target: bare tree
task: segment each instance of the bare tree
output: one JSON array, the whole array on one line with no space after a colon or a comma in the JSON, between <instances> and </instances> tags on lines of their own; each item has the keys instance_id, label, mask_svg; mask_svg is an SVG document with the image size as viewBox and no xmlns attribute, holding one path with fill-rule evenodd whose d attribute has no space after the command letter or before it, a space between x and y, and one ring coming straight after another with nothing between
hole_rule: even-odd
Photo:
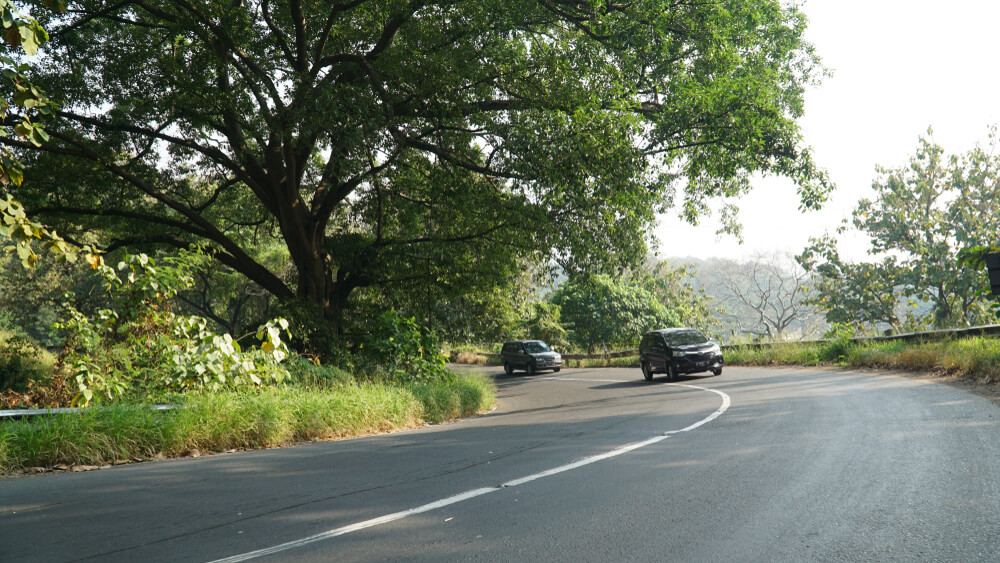
<instances>
[{"instance_id":1,"label":"bare tree","mask_svg":"<svg viewBox=\"0 0 1000 563\"><path fill-rule=\"evenodd\" d=\"M757 334L772 339L783 339L790 328L798 328L804 334L811 330L816 312L803 302L811 290L809 276L789 255L776 253L755 253L749 260L738 262L731 260L723 260L718 264L716 273L717 291L713 292L732 317L731 321L741 332Z\"/></svg>"}]
</instances>

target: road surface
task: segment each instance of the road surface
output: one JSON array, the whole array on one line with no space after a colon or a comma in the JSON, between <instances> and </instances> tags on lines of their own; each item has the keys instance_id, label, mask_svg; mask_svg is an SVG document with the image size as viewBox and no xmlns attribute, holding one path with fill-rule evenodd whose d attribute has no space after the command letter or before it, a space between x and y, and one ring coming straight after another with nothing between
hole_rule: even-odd
<instances>
[{"instance_id":1,"label":"road surface","mask_svg":"<svg viewBox=\"0 0 1000 563\"><path fill-rule=\"evenodd\" d=\"M504 376L497 368L479 368L497 377L498 409L478 418L393 434L278 449L128 465L100 471L0 479L0 561L622 561L1000 561L1000 409L990 401L951 386L919 379L840 370L727 367L723 375L643 382L638 369L567 369L557 374Z\"/></svg>"}]
</instances>

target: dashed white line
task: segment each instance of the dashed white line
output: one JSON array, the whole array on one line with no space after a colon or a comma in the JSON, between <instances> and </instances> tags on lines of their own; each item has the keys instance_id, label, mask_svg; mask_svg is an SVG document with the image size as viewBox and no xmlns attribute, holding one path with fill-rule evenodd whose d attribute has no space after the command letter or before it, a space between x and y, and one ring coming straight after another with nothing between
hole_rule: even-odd
<instances>
[{"instance_id":1,"label":"dashed white line","mask_svg":"<svg viewBox=\"0 0 1000 563\"><path fill-rule=\"evenodd\" d=\"M426 512L461 502L506 488L513 487L624 454L664 440L672 435L693 430L713 420L725 412L731 404L730 396L721 391L692 385L669 383L671 385L712 392L722 397L722 405L709 416L680 430L668 431L643 441L625 445L605 453L585 458L541 472L503 483L498 486L479 488L417 507L331 530L282 544L222 559L216 560L210 563L234 563L283 552L328 539L398 520L409 516ZM620 382L620 380L608 380L578 379L554 377L549 379L572 381L603 382Z\"/></svg>"}]
</instances>

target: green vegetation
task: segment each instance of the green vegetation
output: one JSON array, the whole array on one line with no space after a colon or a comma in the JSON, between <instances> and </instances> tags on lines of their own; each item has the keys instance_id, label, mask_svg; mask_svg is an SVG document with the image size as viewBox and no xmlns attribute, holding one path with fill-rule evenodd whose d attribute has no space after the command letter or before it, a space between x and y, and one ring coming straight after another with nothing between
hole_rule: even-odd
<instances>
[{"instance_id":1,"label":"green vegetation","mask_svg":"<svg viewBox=\"0 0 1000 563\"><path fill-rule=\"evenodd\" d=\"M580 359L575 360L567 359L562 360L565 368L584 368L607 367L630 367L639 368L639 363L637 355L614 358L606 358L608 357Z\"/></svg>"},{"instance_id":2,"label":"green vegetation","mask_svg":"<svg viewBox=\"0 0 1000 563\"><path fill-rule=\"evenodd\" d=\"M266 323L257 331L260 347L242 347L229 335L210 332L203 317L176 315L169 309L178 290L193 283L192 272L206 261L200 252L184 252L157 261L145 255L128 256L114 268L100 263L97 268L110 307L89 316L68 305L58 325L67 334L63 353L55 364L25 337L9 331L0 333L0 373L9 383L0 405L36 407L90 406L78 414L61 414L0 423L0 470L60 464L95 465L149 458L153 456L279 446L300 441L329 439L409 427L424 421L439 422L484 411L493 404L493 384L483 377L460 377L445 369L445 360L433 335L392 311L379 316L376 331L365 339L350 371L290 353L281 337L288 325L283 319ZM155 413L143 405L166 402L177 408Z\"/></svg>"},{"instance_id":3,"label":"green vegetation","mask_svg":"<svg viewBox=\"0 0 1000 563\"><path fill-rule=\"evenodd\" d=\"M484 411L492 407L494 396L493 383L483 376L471 375L401 386L374 383L344 384L328 389L272 388L255 393L225 392L183 396L171 411L153 411L146 408L123 404L84 409L79 413L49 415L25 420L0 422L0 471L6 472L29 467L50 467L57 464L97 465L146 460L161 455L170 456L283 446L297 442L341 438L412 427L427 421L442 422Z\"/></svg>"},{"instance_id":4,"label":"green vegetation","mask_svg":"<svg viewBox=\"0 0 1000 563\"><path fill-rule=\"evenodd\" d=\"M38 345L29 337L18 329L6 329L0 328L0 393L6 390L21 391L25 389L30 381L40 380L52 376L55 360L53 354Z\"/></svg>"},{"instance_id":5,"label":"green vegetation","mask_svg":"<svg viewBox=\"0 0 1000 563\"><path fill-rule=\"evenodd\" d=\"M662 261L630 276L611 277L607 275L577 276L560 285L550 297L551 303L558 307L558 317L567 328L569 341L577 348L591 353L603 347L619 349L636 345L644 332L660 328L680 326L703 326L708 323L707 297L693 288L684 278L690 272L686 267L672 268Z\"/></svg>"}]
</instances>

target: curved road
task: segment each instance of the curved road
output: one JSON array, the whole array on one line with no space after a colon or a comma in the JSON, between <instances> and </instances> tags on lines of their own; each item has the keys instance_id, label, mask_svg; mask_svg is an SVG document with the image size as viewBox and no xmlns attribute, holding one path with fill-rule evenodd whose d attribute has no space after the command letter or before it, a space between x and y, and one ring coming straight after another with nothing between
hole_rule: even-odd
<instances>
[{"instance_id":1,"label":"curved road","mask_svg":"<svg viewBox=\"0 0 1000 563\"><path fill-rule=\"evenodd\" d=\"M686 377L674 384L660 378L646 384L637 369L576 369L554 374L504 376L491 368L499 387L497 411L475 419L395 434L289 448L122 466L98 472L0 479L0 561L326 561L441 560L668 561L1000 561L1000 409L986 399L943 384L909 378L822 369L756 369L728 367L721 377Z\"/></svg>"}]
</instances>

